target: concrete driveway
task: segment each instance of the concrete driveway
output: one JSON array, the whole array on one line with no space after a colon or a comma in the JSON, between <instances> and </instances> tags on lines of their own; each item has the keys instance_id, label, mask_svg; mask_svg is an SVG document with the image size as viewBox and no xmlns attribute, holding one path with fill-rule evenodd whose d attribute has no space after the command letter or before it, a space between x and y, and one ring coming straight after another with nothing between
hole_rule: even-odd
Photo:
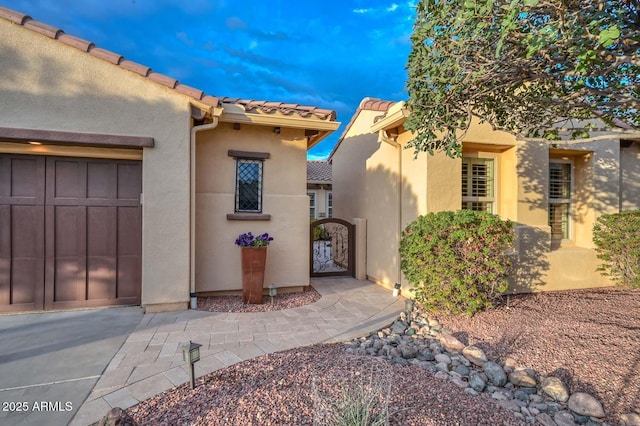
<instances>
[{"instance_id":1,"label":"concrete driveway","mask_svg":"<svg viewBox=\"0 0 640 426\"><path fill-rule=\"evenodd\" d=\"M0 315L0 425L24 425L63 426L68 424L87 397L108 364L143 317L142 309L138 307L120 307L90 310L9 315Z\"/></svg>"}]
</instances>

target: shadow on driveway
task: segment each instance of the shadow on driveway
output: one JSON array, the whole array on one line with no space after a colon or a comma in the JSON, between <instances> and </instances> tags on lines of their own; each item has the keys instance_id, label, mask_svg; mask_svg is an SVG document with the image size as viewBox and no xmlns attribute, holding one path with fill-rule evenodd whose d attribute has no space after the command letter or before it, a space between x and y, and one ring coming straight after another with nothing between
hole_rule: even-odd
<instances>
[{"instance_id":1,"label":"shadow on driveway","mask_svg":"<svg viewBox=\"0 0 640 426\"><path fill-rule=\"evenodd\" d=\"M90 392L104 370L130 334L144 317L141 307L118 307L91 310L10 315L0 316L0 404L0 425L67 425Z\"/></svg>"}]
</instances>

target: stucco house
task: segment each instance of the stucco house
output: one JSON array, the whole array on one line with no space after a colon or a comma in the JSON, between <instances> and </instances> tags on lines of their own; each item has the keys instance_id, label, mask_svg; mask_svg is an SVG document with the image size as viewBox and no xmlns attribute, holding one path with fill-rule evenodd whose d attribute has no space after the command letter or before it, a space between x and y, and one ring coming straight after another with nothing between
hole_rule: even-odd
<instances>
[{"instance_id":1,"label":"stucco house","mask_svg":"<svg viewBox=\"0 0 640 426\"><path fill-rule=\"evenodd\" d=\"M333 111L310 106L210 96L139 64L15 11L0 6L0 248L0 311L21 311L141 303L147 312L187 309L192 294L241 290L240 250L233 243L242 232L267 233L275 236L267 257L266 283L286 288L309 285L308 197L305 186L307 150L340 126Z\"/></svg>"},{"instance_id":2,"label":"stucco house","mask_svg":"<svg viewBox=\"0 0 640 426\"><path fill-rule=\"evenodd\" d=\"M405 149L413 135L402 126L409 112L403 101L396 103L366 97L362 102L330 156L333 167L334 217L367 219L366 266L367 278L389 288L399 282L405 288L409 288L400 271L398 249L402 230L419 215L446 210L472 209L492 212L516 223L515 270L510 284L512 293L608 286L612 283L596 271L598 263L592 240L592 227L599 215L640 208L640 131L630 128L592 134L588 139L552 142L541 139L519 139L508 133L494 130L487 124L474 122L463 138L463 158L452 159L439 152L433 156L421 152L415 159L413 149Z\"/></svg>"},{"instance_id":3,"label":"stucco house","mask_svg":"<svg viewBox=\"0 0 640 426\"><path fill-rule=\"evenodd\" d=\"M313 220L328 218L332 217L333 211L332 178L332 168L330 163L325 160L311 160L307 162L307 194L309 197L309 217Z\"/></svg>"}]
</instances>

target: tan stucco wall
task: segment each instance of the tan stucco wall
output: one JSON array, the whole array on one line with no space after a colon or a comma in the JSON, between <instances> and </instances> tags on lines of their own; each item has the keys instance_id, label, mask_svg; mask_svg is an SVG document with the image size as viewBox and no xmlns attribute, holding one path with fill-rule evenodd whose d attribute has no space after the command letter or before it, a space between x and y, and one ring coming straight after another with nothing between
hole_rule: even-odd
<instances>
[{"instance_id":1,"label":"tan stucco wall","mask_svg":"<svg viewBox=\"0 0 640 426\"><path fill-rule=\"evenodd\" d=\"M594 223L601 214L618 212L620 206L625 209L640 208L640 186L637 182L640 174L640 148L637 143L621 149L617 137L597 134L591 140L562 142L555 144L539 140L522 141L507 133L493 131L490 126L475 122L465 136L465 154L496 158L497 162L497 212L501 217L515 222L517 238L515 259L517 265L511 284L512 292L547 291L608 286L613 284L597 272L599 262L594 251L591 232ZM387 286L396 281L398 273L397 245L392 235L399 236L396 207L386 205L396 203L390 193L402 194L402 228L420 214L445 210L458 210L461 204L460 183L460 160L449 159L441 153L432 156L422 153L415 159L412 149L402 151L402 164L398 166L395 148L385 143L363 145L347 136L334 155L334 193L342 193L340 205L335 208L352 215L358 215L368 220L367 275L372 280ZM548 220L549 158L572 160L574 181L571 241L552 245ZM396 176L401 168L402 190L391 184L383 185L380 176L383 171ZM355 122L359 127L358 139L372 141L379 135L365 135L366 118L362 114ZM402 131L396 140L403 146L412 138L410 133ZM366 157L366 168L356 159ZM385 239L378 239L373 233L384 235Z\"/></svg>"},{"instance_id":2,"label":"tan stucco wall","mask_svg":"<svg viewBox=\"0 0 640 426\"><path fill-rule=\"evenodd\" d=\"M309 203L306 191L306 140L303 130L283 129L279 135L273 134L273 127L242 125L240 130L234 130L232 124L222 123L216 128L199 134L196 146L196 293L237 290L242 289L241 266L241 250L233 244L238 235L250 231L254 234L268 233L275 238L268 248L265 285L275 284L279 287L305 286L309 284ZM235 195L236 160L228 156L228 150L234 150L269 153L271 157L263 162L263 213L272 215L270 221L247 221L227 220L227 214L234 214Z\"/></svg>"},{"instance_id":3,"label":"tan stucco wall","mask_svg":"<svg viewBox=\"0 0 640 426\"><path fill-rule=\"evenodd\" d=\"M364 216L366 194L364 192L367 172L366 161L380 146L377 135L370 132L370 126L376 116L382 115L378 111L361 111L349 130L332 158L333 197L334 203L334 217L347 219ZM341 185L335 185L338 180Z\"/></svg>"},{"instance_id":4,"label":"tan stucco wall","mask_svg":"<svg viewBox=\"0 0 640 426\"><path fill-rule=\"evenodd\" d=\"M143 188L142 305L184 302L184 308L189 297L189 150L190 110L188 98L142 77L26 29L0 19L0 93L0 126L20 128L127 135L152 136L155 140L155 147L143 150Z\"/></svg>"}]
</instances>

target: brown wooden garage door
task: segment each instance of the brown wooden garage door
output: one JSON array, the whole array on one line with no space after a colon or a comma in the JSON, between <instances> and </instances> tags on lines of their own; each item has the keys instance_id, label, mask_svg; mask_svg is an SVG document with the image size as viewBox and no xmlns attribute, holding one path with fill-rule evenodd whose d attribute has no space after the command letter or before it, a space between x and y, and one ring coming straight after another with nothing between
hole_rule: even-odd
<instances>
[{"instance_id":1,"label":"brown wooden garage door","mask_svg":"<svg viewBox=\"0 0 640 426\"><path fill-rule=\"evenodd\" d=\"M141 162L135 161L0 154L0 311L17 311L58 309L140 303L141 275L141 214L140 197L142 185Z\"/></svg>"}]
</instances>

